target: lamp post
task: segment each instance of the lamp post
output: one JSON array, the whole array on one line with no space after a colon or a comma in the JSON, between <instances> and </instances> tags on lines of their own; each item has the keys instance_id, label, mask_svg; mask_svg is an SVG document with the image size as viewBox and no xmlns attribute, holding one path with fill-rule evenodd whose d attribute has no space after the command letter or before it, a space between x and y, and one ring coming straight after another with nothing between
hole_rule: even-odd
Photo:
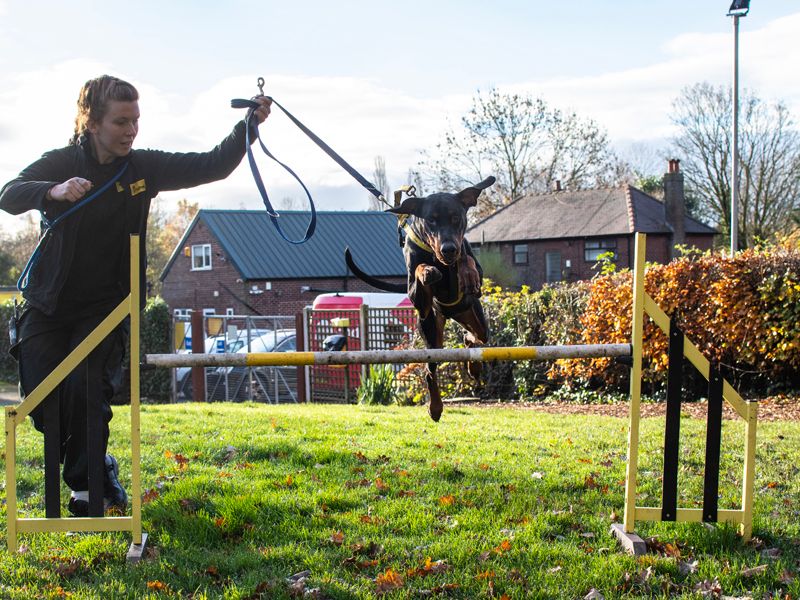
<instances>
[{"instance_id":1,"label":"lamp post","mask_svg":"<svg viewBox=\"0 0 800 600\"><path fill-rule=\"evenodd\" d=\"M734 62L732 95L733 99L732 155L731 192L731 223L730 248L731 256L735 255L738 250L738 215L739 193L739 163L738 140L738 50L739 18L748 15L750 0L733 0L727 16L733 16L734 34Z\"/></svg>"}]
</instances>

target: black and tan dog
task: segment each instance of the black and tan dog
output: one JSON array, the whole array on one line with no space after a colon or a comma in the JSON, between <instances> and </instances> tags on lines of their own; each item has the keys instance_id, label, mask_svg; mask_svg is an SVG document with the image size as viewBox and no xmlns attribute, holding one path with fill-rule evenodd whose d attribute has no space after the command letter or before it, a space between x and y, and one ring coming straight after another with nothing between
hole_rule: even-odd
<instances>
[{"instance_id":1,"label":"black and tan dog","mask_svg":"<svg viewBox=\"0 0 800 600\"><path fill-rule=\"evenodd\" d=\"M408 275L407 288L379 280L363 272L355 264L348 248L345 253L346 262L354 275L374 287L387 291L406 292L418 313L418 328L428 348L442 348L445 321L452 318L467 331L464 338L466 347L486 344L488 336L488 326L480 303L482 271L464 237L468 209L475 206L480 193L495 182L494 176L489 178L456 194L439 193L424 197L411 197L388 211L402 216L400 223L405 240L404 251ZM428 363L426 381L430 398L429 413L434 422L440 419L443 407L436 376L436 363ZM481 363L468 363L468 372L477 380L481 370Z\"/></svg>"}]
</instances>

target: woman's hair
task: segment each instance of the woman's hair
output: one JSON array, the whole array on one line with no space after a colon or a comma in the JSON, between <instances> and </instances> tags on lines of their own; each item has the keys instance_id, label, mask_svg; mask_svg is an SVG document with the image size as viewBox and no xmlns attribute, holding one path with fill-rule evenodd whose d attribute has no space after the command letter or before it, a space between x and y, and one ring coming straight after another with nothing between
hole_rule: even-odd
<instances>
[{"instance_id":1,"label":"woman's hair","mask_svg":"<svg viewBox=\"0 0 800 600\"><path fill-rule=\"evenodd\" d=\"M87 81L81 89L77 103L78 111L75 121L75 127L73 136L70 141L72 145L77 144L80 137L87 131L89 121L100 122L103 118L107 110L110 101L117 101L130 102L137 101L139 96L135 87L129 83L113 76L105 75Z\"/></svg>"}]
</instances>

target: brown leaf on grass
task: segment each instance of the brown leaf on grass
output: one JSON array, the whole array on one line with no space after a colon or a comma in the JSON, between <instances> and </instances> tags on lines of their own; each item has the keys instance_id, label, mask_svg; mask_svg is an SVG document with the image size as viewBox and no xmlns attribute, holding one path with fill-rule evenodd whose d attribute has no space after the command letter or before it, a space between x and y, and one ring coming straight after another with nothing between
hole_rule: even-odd
<instances>
[{"instance_id":1,"label":"brown leaf on grass","mask_svg":"<svg viewBox=\"0 0 800 600\"><path fill-rule=\"evenodd\" d=\"M233 477L232 473L225 471L222 471L218 472L217 476L221 478L228 478Z\"/></svg>"},{"instance_id":2,"label":"brown leaf on grass","mask_svg":"<svg viewBox=\"0 0 800 600\"><path fill-rule=\"evenodd\" d=\"M412 497L416 495L416 491L407 490L403 490L399 492L398 491L398 496L401 497Z\"/></svg>"},{"instance_id":3,"label":"brown leaf on grass","mask_svg":"<svg viewBox=\"0 0 800 600\"><path fill-rule=\"evenodd\" d=\"M360 554L368 556L371 558L374 558L380 555L383 551L383 546L379 545L374 542L370 542L369 544L365 544L359 543L351 545L351 550L356 554Z\"/></svg>"},{"instance_id":4,"label":"brown leaf on grass","mask_svg":"<svg viewBox=\"0 0 800 600\"><path fill-rule=\"evenodd\" d=\"M187 470L189 460L181 454L177 453L173 453L167 449L164 453L165 458L169 459L173 459L177 464L177 468L181 471Z\"/></svg>"},{"instance_id":5,"label":"brown leaf on grass","mask_svg":"<svg viewBox=\"0 0 800 600\"><path fill-rule=\"evenodd\" d=\"M696 572L698 568L698 560L692 560L690 561L680 561L678 564L678 571L681 576L685 577Z\"/></svg>"},{"instance_id":6,"label":"brown leaf on grass","mask_svg":"<svg viewBox=\"0 0 800 600\"><path fill-rule=\"evenodd\" d=\"M478 557L479 562L486 562L491 556L491 551L483 551Z\"/></svg>"},{"instance_id":7,"label":"brown leaf on grass","mask_svg":"<svg viewBox=\"0 0 800 600\"><path fill-rule=\"evenodd\" d=\"M146 504L154 500L159 497L159 492L156 488L147 489L142 497L142 504Z\"/></svg>"},{"instance_id":8,"label":"brown leaf on grass","mask_svg":"<svg viewBox=\"0 0 800 600\"><path fill-rule=\"evenodd\" d=\"M343 486L347 489L351 489L357 487L368 487L373 484L369 479L365 478L355 481L346 481Z\"/></svg>"},{"instance_id":9,"label":"brown leaf on grass","mask_svg":"<svg viewBox=\"0 0 800 600\"><path fill-rule=\"evenodd\" d=\"M480 469L486 471L488 471L490 467L489 466L489 465L485 463L481 463L479 466Z\"/></svg>"},{"instance_id":10,"label":"brown leaf on grass","mask_svg":"<svg viewBox=\"0 0 800 600\"><path fill-rule=\"evenodd\" d=\"M391 568L387 568L385 572L378 575L375 580L376 588L376 592L379 594L383 594L403 587L405 582L402 576Z\"/></svg>"},{"instance_id":11,"label":"brown leaf on grass","mask_svg":"<svg viewBox=\"0 0 800 600\"><path fill-rule=\"evenodd\" d=\"M487 570L477 574L476 577L477 580L484 580L491 579L495 578L496 574L493 570Z\"/></svg>"},{"instance_id":12,"label":"brown leaf on grass","mask_svg":"<svg viewBox=\"0 0 800 600\"><path fill-rule=\"evenodd\" d=\"M337 546L341 546L344 540L344 536L343 531L337 530L330 536L329 541L333 543L333 544Z\"/></svg>"},{"instance_id":13,"label":"brown leaf on grass","mask_svg":"<svg viewBox=\"0 0 800 600\"><path fill-rule=\"evenodd\" d=\"M362 452L358 451L354 453L355 458L360 462L365 463L369 462L369 459Z\"/></svg>"},{"instance_id":14,"label":"brown leaf on grass","mask_svg":"<svg viewBox=\"0 0 800 600\"><path fill-rule=\"evenodd\" d=\"M226 517L217 517L219 518L215 518L214 522L216 527L221 529L225 526L227 522L225 518Z\"/></svg>"},{"instance_id":15,"label":"brown leaf on grass","mask_svg":"<svg viewBox=\"0 0 800 600\"><path fill-rule=\"evenodd\" d=\"M234 468L237 470L243 470L250 469L254 467L253 463L247 462L240 462L242 463L237 463Z\"/></svg>"},{"instance_id":16,"label":"brown leaf on grass","mask_svg":"<svg viewBox=\"0 0 800 600\"><path fill-rule=\"evenodd\" d=\"M396 468L392 471L399 477L410 477L410 472L404 469Z\"/></svg>"},{"instance_id":17,"label":"brown leaf on grass","mask_svg":"<svg viewBox=\"0 0 800 600\"><path fill-rule=\"evenodd\" d=\"M432 561L431 557L426 557L425 561L419 568L409 569L406 573L408 577L424 577L430 574L442 573L447 571L450 569L450 565L444 560Z\"/></svg>"},{"instance_id":18,"label":"brown leaf on grass","mask_svg":"<svg viewBox=\"0 0 800 600\"><path fill-rule=\"evenodd\" d=\"M80 558L69 558L71 559L66 559L54 568L56 574L65 579L72 577L80 570L84 567L84 561Z\"/></svg>"},{"instance_id":19,"label":"brown leaf on grass","mask_svg":"<svg viewBox=\"0 0 800 600\"><path fill-rule=\"evenodd\" d=\"M219 571L217 567L213 565L210 566L205 569L205 574L207 575L213 579L219 579L220 576Z\"/></svg>"},{"instance_id":20,"label":"brown leaf on grass","mask_svg":"<svg viewBox=\"0 0 800 600\"><path fill-rule=\"evenodd\" d=\"M362 523L374 525L380 525L385 524L386 520L380 517L374 517L370 515L366 514L360 516L359 519Z\"/></svg>"},{"instance_id":21,"label":"brown leaf on grass","mask_svg":"<svg viewBox=\"0 0 800 600\"><path fill-rule=\"evenodd\" d=\"M508 539L504 539L499 545L493 548L493 552L499 555L502 555L507 552L511 550L512 546Z\"/></svg>"},{"instance_id":22,"label":"brown leaf on grass","mask_svg":"<svg viewBox=\"0 0 800 600\"><path fill-rule=\"evenodd\" d=\"M443 506L450 506L454 504L455 500L454 496L450 495L444 495L446 496L441 496L439 499L439 504Z\"/></svg>"},{"instance_id":23,"label":"brown leaf on grass","mask_svg":"<svg viewBox=\"0 0 800 600\"><path fill-rule=\"evenodd\" d=\"M782 585L788 585L792 584L795 578L794 574L790 571L788 569L784 569L779 580Z\"/></svg>"},{"instance_id":24,"label":"brown leaf on grass","mask_svg":"<svg viewBox=\"0 0 800 600\"><path fill-rule=\"evenodd\" d=\"M159 580L152 580L147 582L147 586L148 590L163 591L169 591L169 586L165 583Z\"/></svg>"},{"instance_id":25,"label":"brown leaf on grass","mask_svg":"<svg viewBox=\"0 0 800 600\"><path fill-rule=\"evenodd\" d=\"M377 489L382 492L387 491L390 489L388 485L379 477L375 480L374 484Z\"/></svg>"}]
</instances>

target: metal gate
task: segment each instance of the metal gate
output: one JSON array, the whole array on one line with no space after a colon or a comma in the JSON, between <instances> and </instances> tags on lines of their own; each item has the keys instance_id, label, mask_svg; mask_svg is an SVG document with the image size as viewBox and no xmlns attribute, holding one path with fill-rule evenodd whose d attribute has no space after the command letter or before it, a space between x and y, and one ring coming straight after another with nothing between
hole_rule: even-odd
<instances>
[{"instance_id":1,"label":"metal gate","mask_svg":"<svg viewBox=\"0 0 800 600\"><path fill-rule=\"evenodd\" d=\"M410 307L373 308L363 304L359 309L331 309L315 310L308 307L304 310L304 319L306 351L325 351L324 342L329 336L344 335L347 341L346 350L390 350L409 346L412 340L416 321L416 311ZM317 365L306 368L306 400L318 402L355 402L357 389L368 370L368 365L330 366ZM347 319L348 325L342 327L336 319ZM404 365L391 365L398 372Z\"/></svg>"},{"instance_id":2,"label":"metal gate","mask_svg":"<svg viewBox=\"0 0 800 600\"><path fill-rule=\"evenodd\" d=\"M202 351L208 353L293 351L297 350L296 321L294 316L204 315L202 336L205 346ZM297 367L204 367L205 389L204 401L243 401L250 400L273 403L288 402L298 402ZM192 335L190 317L173 316L173 349L178 353L192 352ZM193 399L192 369L187 366L173 370L173 401L188 401Z\"/></svg>"}]
</instances>

